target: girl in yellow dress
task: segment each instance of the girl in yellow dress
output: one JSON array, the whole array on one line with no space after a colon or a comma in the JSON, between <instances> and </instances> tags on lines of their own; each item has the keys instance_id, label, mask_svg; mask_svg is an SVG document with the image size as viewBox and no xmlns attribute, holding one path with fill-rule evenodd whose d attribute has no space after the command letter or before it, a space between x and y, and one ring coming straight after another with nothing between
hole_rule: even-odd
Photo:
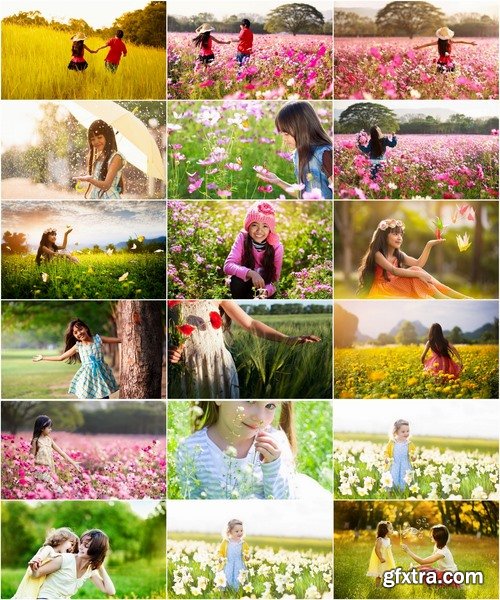
<instances>
[{"instance_id":1,"label":"girl in yellow dress","mask_svg":"<svg viewBox=\"0 0 500 600\"><path fill-rule=\"evenodd\" d=\"M380 521L377 526L376 541L370 557L369 568L368 566L367 577L374 577L377 586L380 586L384 572L397 568L392 553L390 536L394 532L392 524L388 521Z\"/></svg>"}]
</instances>

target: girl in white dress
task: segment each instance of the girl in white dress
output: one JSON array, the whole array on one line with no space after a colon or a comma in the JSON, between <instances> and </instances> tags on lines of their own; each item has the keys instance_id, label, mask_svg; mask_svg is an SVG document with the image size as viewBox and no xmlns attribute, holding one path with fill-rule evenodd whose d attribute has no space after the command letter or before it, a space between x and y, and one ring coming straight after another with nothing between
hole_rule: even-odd
<instances>
[{"instance_id":1,"label":"girl in white dress","mask_svg":"<svg viewBox=\"0 0 500 600\"><path fill-rule=\"evenodd\" d=\"M234 361L224 342L224 320L233 320L251 334L268 340L291 345L320 342L320 338L314 335L288 336L251 317L233 300L197 300L184 302L178 301L168 301L172 316L168 319L178 323L177 328L184 338L183 342L169 338L169 362L174 365L183 359L186 368L178 387L171 387L169 397L176 398L236 399L240 397L238 375ZM169 378L174 372L169 370Z\"/></svg>"}]
</instances>

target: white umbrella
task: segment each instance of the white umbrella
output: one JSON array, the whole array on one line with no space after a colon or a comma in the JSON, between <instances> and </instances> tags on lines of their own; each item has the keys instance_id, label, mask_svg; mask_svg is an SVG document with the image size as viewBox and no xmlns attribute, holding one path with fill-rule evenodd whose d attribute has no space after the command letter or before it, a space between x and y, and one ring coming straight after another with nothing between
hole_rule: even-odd
<instances>
[{"instance_id":1,"label":"white umbrella","mask_svg":"<svg viewBox=\"0 0 500 600\"><path fill-rule=\"evenodd\" d=\"M62 103L81 124L88 129L92 122L98 119L103 120L115 130L116 140L119 152L123 154L127 161L149 176L165 181L165 168L160 151L154 139L143 122L132 113L113 101L63 101Z\"/></svg>"}]
</instances>

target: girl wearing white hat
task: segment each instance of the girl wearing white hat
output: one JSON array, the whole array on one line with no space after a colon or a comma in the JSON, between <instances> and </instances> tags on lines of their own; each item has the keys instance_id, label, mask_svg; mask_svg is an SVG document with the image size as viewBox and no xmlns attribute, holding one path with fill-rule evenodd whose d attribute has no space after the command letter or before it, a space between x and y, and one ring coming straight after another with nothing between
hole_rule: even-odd
<instances>
[{"instance_id":1,"label":"girl wearing white hat","mask_svg":"<svg viewBox=\"0 0 500 600\"><path fill-rule=\"evenodd\" d=\"M453 72L455 69L455 64L451 56L452 47L452 41L451 41L455 34L452 30L445 26L444 26L436 30L437 44L439 55L437 62L437 71L441 73ZM454 40L453 44L460 44L477 45L475 41L470 42L462 40ZM430 42L430 43L414 47L415 50L424 48L434 46L436 42Z\"/></svg>"},{"instance_id":2,"label":"girl wearing white hat","mask_svg":"<svg viewBox=\"0 0 500 600\"><path fill-rule=\"evenodd\" d=\"M87 70L88 64L84 57L84 51L86 50L91 53L97 53L98 50L94 51L87 47L83 41L88 37L80 32L71 37L72 45L72 57L68 65L68 69L76 71L82 71Z\"/></svg>"},{"instance_id":3,"label":"girl wearing white hat","mask_svg":"<svg viewBox=\"0 0 500 600\"><path fill-rule=\"evenodd\" d=\"M197 36L192 40L199 49L198 61L205 65L213 62L215 58L212 47L213 41L220 44L229 44L232 42L217 39L211 34L215 29L208 23L204 23L196 29Z\"/></svg>"}]
</instances>

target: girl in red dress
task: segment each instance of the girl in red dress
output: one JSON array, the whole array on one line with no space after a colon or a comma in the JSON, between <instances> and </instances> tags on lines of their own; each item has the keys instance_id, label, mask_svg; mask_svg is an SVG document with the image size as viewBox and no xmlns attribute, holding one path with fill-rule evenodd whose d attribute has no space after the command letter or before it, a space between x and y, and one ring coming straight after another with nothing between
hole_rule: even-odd
<instances>
[{"instance_id":1,"label":"girl in red dress","mask_svg":"<svg viewBox=\"0 0 500 600\"><path fill-rule=\"evenodd\" d=\"M477 45L475 41L471 42L460 40L451 41L454 36L454 32L447 27L441 27L436 32L438 52L439 52L439 57L437 61L437 72L443 73L452 72L455 70L455 64L451 56L452 48L452 44L460 44ZM416 50L428 47L434 46L436 42L432 42L430 43L421 45L413 48Z\"/></svg>"}]
</instances>

